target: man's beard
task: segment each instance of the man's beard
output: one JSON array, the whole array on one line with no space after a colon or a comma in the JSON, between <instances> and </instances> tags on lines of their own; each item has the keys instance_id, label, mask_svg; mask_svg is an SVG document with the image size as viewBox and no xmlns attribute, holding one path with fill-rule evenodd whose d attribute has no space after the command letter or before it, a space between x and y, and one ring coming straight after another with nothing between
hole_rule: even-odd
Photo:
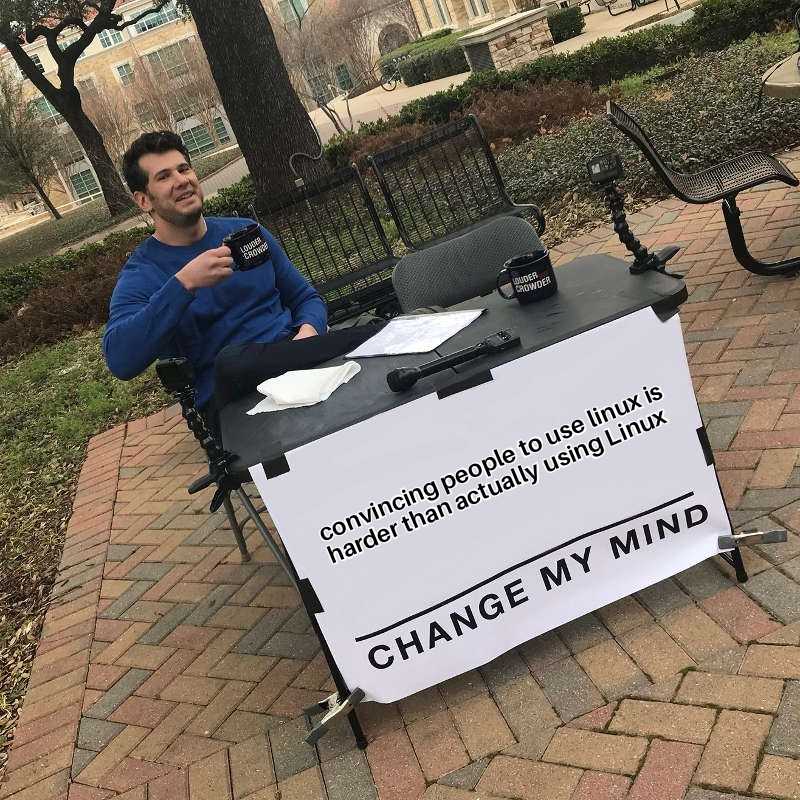
<instances>
[{"instance_id":1,"label":"man's beard","mask_svg":"<svg viewBox=\"0 0 800 800\"><path fill-rule=\"evenodd\" d=\"M160 204L154 206L152 211L167 222L176 227L187 228L194 226L199 220L203 214L202 197L199 209L189 212L182 212L173 207L164 207Z\"/></svg>"}]
</instances>

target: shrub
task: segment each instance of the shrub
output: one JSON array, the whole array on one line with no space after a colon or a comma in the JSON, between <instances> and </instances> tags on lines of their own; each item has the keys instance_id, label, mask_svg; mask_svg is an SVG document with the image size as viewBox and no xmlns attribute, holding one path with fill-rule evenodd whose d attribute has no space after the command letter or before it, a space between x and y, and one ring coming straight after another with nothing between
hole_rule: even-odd
<instances>
[{"instance_id":1,"label":"shrub","mask_svg":"<svg viewBox=\"0 0 800 800\"><path fill-rule=\"evenodd\" d=\"M767 33L774 29L778 23L790 21L798 7L798 0L704 0L696 9L693 17L683 26L690 42L696 50L720 50L735 41L745 39L753 33Z\"/></svg>"},{"instance_id":2,"label":"shrub","mask_svg":"<svg viewBox=\"0 0 800 800\"><path fill-rule=\"evenodd\" d=\"M475 93L465 110L477 116L488 139L493 142L504 138L515 141L535 135L550 133L567 125L571 120L596 113L604 107L606 96L595 92L586 84L575 84L563 81L546 84L539 84L524 91L514 90L497 93L483 90Z\"/></svg>"},{"instance_id":3,"label":"shrub","mask_svg":"<svg viewBox=\"0 0 800 800\"><path fill-rule=\"evenodd\" d=\"M384 55L379 59L378 64L384 66L399 57L422 50L446 36L450 36L453 32L451 28L443 28L418 39L411 41Z\"/></svg>"},{"instance_id":4,"label":"shrub","mask_svg":"<svg viewBox=\"0 0 800 800\"><path fill-rule=\"evenodd\" d=\"M411 86L468 71L469 67L463 50L458 44L450 44L445 47L426 50L422 53L410 55L406 60L399 62L398 68L403 81L407 86ZM439 41L447 41L443 39Z\"/></svg>"},{"instance_id":5,"label":"shrub","mask_svg":"<svg viewBox=\"0 0 800 800\"><path fill-rule=\"evenodd\" d=\"M141 228L111 234L102 241L89 244L75 250L70 250L62 254L0 269L0 322L8 317L25 299L34 290L58 281L60 277L77 269L84 263L107 257L114 261L117 272L130 251L147 235Z\"/></svg>"},{"instance_id":6,"label":"shrub","mask_svg":"<svg viewBox=\"0 0 800 800\"><path fill-rule=\"evenodd\" d=\"M565 9L558 9L548 14L548 25L555 44L559 43L579 35L585 28L585 20L580 8L580 6L573 6Z\"/></svg>"},{"instance_id":7,"label":"shrub","mask_svg":"<svg viewBox=\"0 0 800 800\"><path fill-rule=\"evenodd\" d=\"M254 202L255 192L250 174L246 176L236 183L222 189L212 198L206 201L204 208L207 216L250 216L248 206Z\"/></svg>"}]
</instances>

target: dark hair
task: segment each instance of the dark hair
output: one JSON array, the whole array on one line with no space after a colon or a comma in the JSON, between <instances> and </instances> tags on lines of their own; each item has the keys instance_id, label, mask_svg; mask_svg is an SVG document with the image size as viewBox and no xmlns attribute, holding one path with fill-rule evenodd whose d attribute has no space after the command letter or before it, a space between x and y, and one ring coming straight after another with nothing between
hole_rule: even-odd
<instances>
[{"instance_id":1,"label":"dark hair","mask_svg":"<svg viewBox=\"0 0 800 800\"><path fill-rule=\"evenodd\" d=\"M179 135L171 131L155 131L145 133L138 137L130 146L123 156L122 167L124 177L131 192L146 191L149 175L140 168L139 161L142 156L152 153L160 154L175 150L179 152L191 163L189 154L185 144Z\"/></svg>"}]
</instances>

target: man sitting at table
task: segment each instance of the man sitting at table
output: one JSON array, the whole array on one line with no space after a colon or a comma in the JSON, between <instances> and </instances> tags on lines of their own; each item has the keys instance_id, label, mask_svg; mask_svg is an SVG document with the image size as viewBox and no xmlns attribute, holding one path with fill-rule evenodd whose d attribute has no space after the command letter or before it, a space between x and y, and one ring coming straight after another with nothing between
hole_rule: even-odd
<instances>
[{"instance_id":1,"label":"man sitting at table","mask_svg":"<svg viewBox=\"0 0 800 800\"><path fill-rule=\"evenodd\" d=\"M327 331L327 309L320 295L295 268L276 239L262 227L270 252L270 260L255 269L234 272L230 248L221 244L224 237L252 222L241 218L203 217L203 192L182 139L171 131L145 133L133 142L123 157L123 174L138 206L151 216L155 230L132 254L122 269L111 299L109 320L103 339L103 351L110 371L126 381L141 373L158 358L185 356L193 366L196 379L196 398L199 408L207 407L214 394L214 366L217 355L232 344L237 355L246 352L249 360L258 355L258 346L241 348L249 343L270 343L313 337Z\"/></svg>"}]
</instances>

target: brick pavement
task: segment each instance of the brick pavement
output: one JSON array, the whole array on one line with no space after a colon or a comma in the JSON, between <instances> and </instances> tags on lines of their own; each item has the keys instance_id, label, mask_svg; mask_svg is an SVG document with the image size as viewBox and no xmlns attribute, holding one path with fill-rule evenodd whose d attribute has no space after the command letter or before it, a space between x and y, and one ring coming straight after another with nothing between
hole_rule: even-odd
<instances>
[{"instance_id":1,"label":"brick pavement","mask_svg":"<svg viewBox=\"0 0 800 800\"><path fill-rule=\"evenodd\" d=\"M391 706L364 705L360 713L371 744L361 753L344 725L311 748L302 742L301 708L332 690L330 678L298 598L253 531L248 538L255 559L242 565L223 514L208 515L208 493L190 499L184 488L204 463L175 408L103 433L92 440L80 480L53 603L49 610L0 796L4 800L320 800L464 800L489 797L560 800L735 800L750 796L800 798L800 285L796 279L763 279L746 273L732 260L719 211L666 200L633 216L635 231L649 243L679 242L691 295L681 312L692 373L727 501L736 525L784 525L791 531L788 544L761 547L745 554L752 580L736 586L725 563L713 559L534 640L498 660ZM773 258L800 251L800 229L795 226L800 193L774 189L752 193L744 203L757 251ZM605 226L556 249L560 262L584 253L620 251Z\"/></svg>"}]
</instances>

